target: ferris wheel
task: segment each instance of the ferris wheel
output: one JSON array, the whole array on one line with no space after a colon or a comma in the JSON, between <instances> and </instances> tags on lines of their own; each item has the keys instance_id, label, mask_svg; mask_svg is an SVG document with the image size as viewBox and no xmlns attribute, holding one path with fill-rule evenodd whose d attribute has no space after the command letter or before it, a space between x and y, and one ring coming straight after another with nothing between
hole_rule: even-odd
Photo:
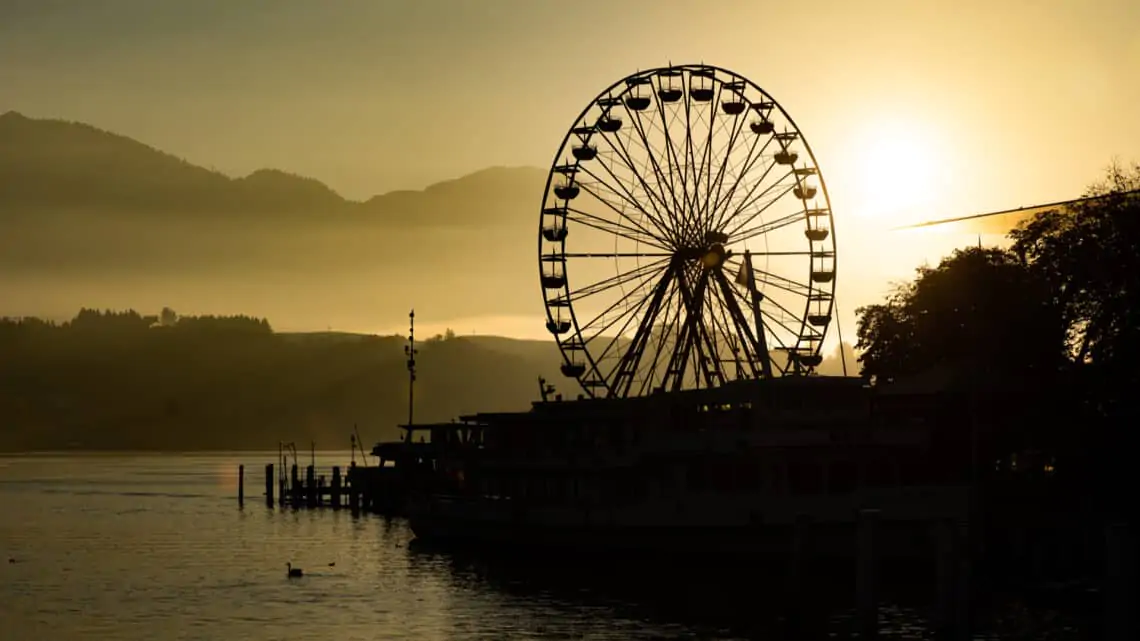
<instances>
[{"instance_id":1,"label":"ferris wheel","mask_svg":"<svg viewBox=\"0 0 1140 641\"><path fill-rule=\"evenodd\" d=\"M550 169L540 217L539 238L540 281L549 329L563 352L562 374L576 379L592 397L623 397L722 385L732 380L808 373L821 363L820 349L832 317L837 257L826 185L805 138L784 109L760 87L732 71L705 65L680 65L641 71L612 84L587 105L566 134Z\"/></svg>"}]
</instances>

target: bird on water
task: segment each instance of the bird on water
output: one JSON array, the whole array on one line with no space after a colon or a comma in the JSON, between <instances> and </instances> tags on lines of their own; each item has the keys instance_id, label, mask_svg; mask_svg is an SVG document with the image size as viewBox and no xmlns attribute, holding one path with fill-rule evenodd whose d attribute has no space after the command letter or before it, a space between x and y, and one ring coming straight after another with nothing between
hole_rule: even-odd
<instances>
[{"instance_id":1,"label":"bird on water","mask_svg":"<svg viewBox=\"0 0 1140 641\"><path fill-rule=\"evenodd\" d=\"M301 568L293 568L291 562L287 562L287 578L299 578L303 576L303 572Z\"/></svg>"}]
</instances>

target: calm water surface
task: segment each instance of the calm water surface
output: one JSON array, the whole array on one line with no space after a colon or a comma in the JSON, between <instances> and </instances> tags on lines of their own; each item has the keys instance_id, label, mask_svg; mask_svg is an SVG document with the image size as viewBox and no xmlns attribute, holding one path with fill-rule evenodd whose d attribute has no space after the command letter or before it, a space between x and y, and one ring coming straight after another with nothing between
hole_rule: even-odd
<instances>
[{"instance_id":1,"label":"calm water surface","mask_svg":"<svg viewBox=\"0 0 1140 641\"><path fill-rule=\"evenodd\" d=\"M174 639L249 640L290 639L667 639L732 638L742 631L689 616L688 607L709 587L671 581L668 567L652 580L673 598L651 602L636 590L616 597L588 569L553 579L545 569L524 571L419 549L404 522L329 510L301 511L266 509L261 496L264 464L274 460L277 453L226 455L0 456L0 556L17 560L0 566L0 641L99 639L122 641ZM895 638L925 638L919 616L889 606L882 611ZM235 497L239 462L248 470L246 506L239 510ZM317 467L346 463L349 454L318 455ZM286 560L306 569L300 581L285 578ZM739 615L741 606L721 604ZM762 596L749 601L761 610ZM777 637L752 631L747 636Z\"/></svg>"}]
</instances>

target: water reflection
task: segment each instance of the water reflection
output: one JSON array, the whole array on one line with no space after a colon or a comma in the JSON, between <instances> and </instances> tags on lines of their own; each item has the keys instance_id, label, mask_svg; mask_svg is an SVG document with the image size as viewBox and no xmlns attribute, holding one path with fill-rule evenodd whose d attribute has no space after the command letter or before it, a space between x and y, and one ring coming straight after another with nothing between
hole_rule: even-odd
<instances>
[{"instance_id":1,"label":"water reflection","mask_svg":"<svg viewBox=\"0 0 1140 641\"><path fill-rule=\"evenodd\" d=\"M20 563L0 565L0 641L28 639L138 641L157 639L417 639L817 639L849 632L853 581L840 570L825 579L810 581L810 597L792 600L781 568L757 566L709 567L677 559L653 562L626 558L555 558L434 548L415 543L404 521L338 511L267 508L258 496L268 455L160 456L0 457L0 558L16 557ZM928 604L925 594L886 595L881 617L889 639L923 639L923 612L907 599ZM228 465L234 479L238 462L247 465L246 505L238 510L233 486L223 482ZM786 619L792 602L802 607L804 626L793 630ZM286 561L305 568L306 577L290 580L285 576ZM318 466L345 463L340 455L317 461Z\"/></svg>"}]
</instances>

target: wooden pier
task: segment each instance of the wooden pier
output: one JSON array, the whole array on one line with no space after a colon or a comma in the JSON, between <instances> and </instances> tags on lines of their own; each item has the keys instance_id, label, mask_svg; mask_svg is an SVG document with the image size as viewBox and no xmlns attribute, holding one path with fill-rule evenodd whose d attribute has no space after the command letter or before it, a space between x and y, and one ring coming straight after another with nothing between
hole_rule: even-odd
<instances>
[{"instance_id":1,"label":"wooden pier","mask_svg":"<svg viewBox=\"0 0 1140 641\"><path fill-rule=\"evenodd\" d=\"M264 499L267 507L350 509L392 516L403 515L407 489L393 466L370 466L358 465L319 467L311 464L303 467L293 464L283 467L270 462L264 466ZM243 506L245 501L245 465L240 465L238 471L238 503Z\"/></svg>"}]
</instances>

